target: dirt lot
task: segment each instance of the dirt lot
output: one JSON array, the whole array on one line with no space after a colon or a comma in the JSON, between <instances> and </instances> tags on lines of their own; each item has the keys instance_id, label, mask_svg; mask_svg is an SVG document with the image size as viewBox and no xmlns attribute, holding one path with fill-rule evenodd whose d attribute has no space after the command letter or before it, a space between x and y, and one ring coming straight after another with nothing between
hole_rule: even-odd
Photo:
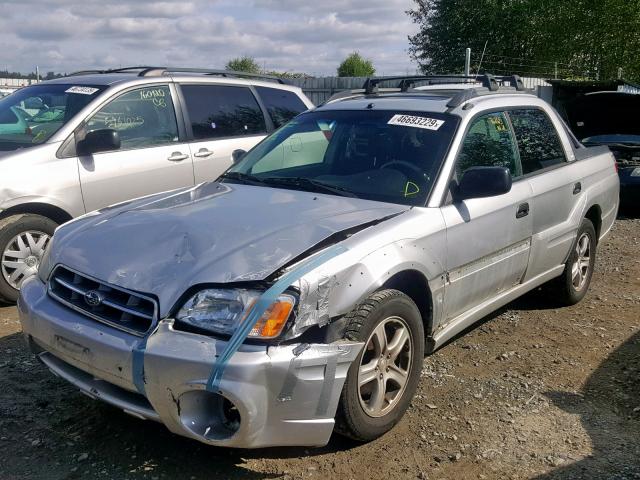
<instances>
[{"instance_id":1,"label":"dirt lot","mask_svg":"<svg viewBox=\"0 0 640 480\"><path fill-rule=\"evenodd\" d=\"M335 436L324 449L297 448L242 451L212 448L169 434L162 425L136 420L115 409L89 399L49 373L25 350L15 308L0 308L0 478L72 479L83 478L125 479L330 478L490 479L495 478L578 479L640 479L640 219L621 219L610 238L599 249L599 260L590 292L582 303L572 308L555 309L545 291L534 292L508 306L426 360L421 386L407 416L390 434L370 444L360 445Z\"/></svg>"}]
</instances>

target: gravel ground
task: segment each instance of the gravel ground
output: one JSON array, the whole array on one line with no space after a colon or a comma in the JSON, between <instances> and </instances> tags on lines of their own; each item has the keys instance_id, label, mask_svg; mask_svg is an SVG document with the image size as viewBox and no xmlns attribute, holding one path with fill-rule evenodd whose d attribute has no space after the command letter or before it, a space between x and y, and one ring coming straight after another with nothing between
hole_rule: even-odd
<instances>
[{"instance_id":1,"label":"gravel ground","mask_svg":"<svg viewBox=\"0 0 640 480\"><path fill-rule=\"evenodd\" d=\"M0 309L0 479L32 478L37 479L215 479L238 478L265 479L329 478L488 479L640 479L640 235L640 219L619 219L610 238L599 247L598 263L589 294L578 306L558 309L551 304L549 290L536 290L492 315L464 335L426 359L419 391L403 421L391 432L375 442L362 445L334 436L327 447L318 449L284 448L253 451L217 449L172 435L161 425L137 420L109 406L88 399L61 380L54 377L28 353L21 336L15 308Z\"/></svg>"}]
</instances>

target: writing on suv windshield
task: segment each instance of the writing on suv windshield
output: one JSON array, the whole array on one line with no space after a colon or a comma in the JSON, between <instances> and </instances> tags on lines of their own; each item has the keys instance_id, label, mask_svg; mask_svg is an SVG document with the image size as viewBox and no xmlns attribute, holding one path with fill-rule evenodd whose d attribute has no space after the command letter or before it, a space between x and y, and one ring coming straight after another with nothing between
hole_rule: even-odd
<instances>
[{"instance_id":1,"label":"writing on suv windshield","mask_svg":"<svg viewBox=\"0 0 640 480\"><path fill-rule=\"evenodd\" d=\"M6 151L26 148L44 143L82 109L92 101L106 87L102 86L75 86L71 84L45 84L26 87L0 99L0 151Z\"/></svg>"},{"instance_id":2,"label":"writing on suv windshield","mask_svg":"<svg viewBox=\"0 0 640 480\"><path fill-rule=\"evenodd\" d=\"M363 111L334 111L312 112L301 115L263 141L223 176L223 181L302 190L416 206L425 204L458 123L457 117L439 113L367 110Z\"/></svg>"}]
</instances>

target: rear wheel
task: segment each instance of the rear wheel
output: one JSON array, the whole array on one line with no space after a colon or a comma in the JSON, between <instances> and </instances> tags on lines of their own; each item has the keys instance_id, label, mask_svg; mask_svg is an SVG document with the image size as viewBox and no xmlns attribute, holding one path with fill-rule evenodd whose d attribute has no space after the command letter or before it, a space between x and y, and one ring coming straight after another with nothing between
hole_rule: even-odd
<instances>
[{"instance_id":1,"label":"rear wheel","mask_svg":"<svg viewBox=\"0 0 640 480\"><path fill-rule=\"evenodd\" d=\"M25 279L36 274L42 257L57 226L55 222L45 217L37 215L26 214L12 216L0 221L0 301L13 303L17 300L20 287Z\"/></svg>"},{"instance_id":2,"label":"rear wheel","mask_svg":"<svg viewBox=\"0 0 640 480\"><path fill-rule=\"evenodd\" d=\"M348 340L366 343L364 349L350 367L343 391L336 419L336 429L339 433L360 441L370 441L386 433L400 420L408 407L417 387L423 362L425 337L421 315L416 305L408 296L396 290L383 290L373 294L348 315L348 324L345 335Z\"/></svg>"},{"instance_id":3,"label":"rear wheel","mask_svg":"<svg viewBox=\"0 0 640 480\"><path fill-rule=\"evenodd\" d=\"M593 272L596 256L596 245L597 241L595 229L591 220L584 218L578 231L577 236L567 262L563 273L557 280L555 284L555 290L558 300L564 305L574 305L581 301L586 294L588 290Z\"/></svg>"}]
</instances>

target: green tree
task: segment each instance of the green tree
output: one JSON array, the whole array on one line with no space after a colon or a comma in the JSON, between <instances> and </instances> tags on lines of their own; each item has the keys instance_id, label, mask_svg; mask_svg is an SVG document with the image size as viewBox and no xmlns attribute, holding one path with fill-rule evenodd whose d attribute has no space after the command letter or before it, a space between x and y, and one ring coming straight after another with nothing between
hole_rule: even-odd
<instances>
[{"instance_id":1,"label":"green tree","mask_svg":"<svg viewBox=\"0 0 640 480\"><path fill-rule=\"evenodd\" d=\"M567 0L560 2L547 0L414 0L414 9L406 12L419 27L418 33L409 37L411 54L424 73L460 73L463 69L465 47L472 47L474 70L480 67L479 61L485 45L487 46L482 68L493 73L514 73L533 76L553 76L557 63L560 77L617 78L618 67L622 67L625 78L640 78L640 61L636 60L640 44L640 0Z\"/></svg>"},{"instance_id":2,"label":"green tree","mask_svg":"<svg viewBox=\"0 0 640 480\"><path fill-rule=\"evenodd\" d=\"M227 62L225 68L226 70L242 72L256 74L260 73L261 69L255 59L249 56L243 56L234 58Z\"/></svg>"},{"instance_id":3,"label":"green tree","mask_svg":"<svg viewBox=\"0 0 640 480\"><path fill-rule=\"evenodd\" d=\"M338 77L366 77L375 75L375 69L371 60L363 58L358 52L353 52L340 64L337 70Z\"/></svg>"}]
</instances>

